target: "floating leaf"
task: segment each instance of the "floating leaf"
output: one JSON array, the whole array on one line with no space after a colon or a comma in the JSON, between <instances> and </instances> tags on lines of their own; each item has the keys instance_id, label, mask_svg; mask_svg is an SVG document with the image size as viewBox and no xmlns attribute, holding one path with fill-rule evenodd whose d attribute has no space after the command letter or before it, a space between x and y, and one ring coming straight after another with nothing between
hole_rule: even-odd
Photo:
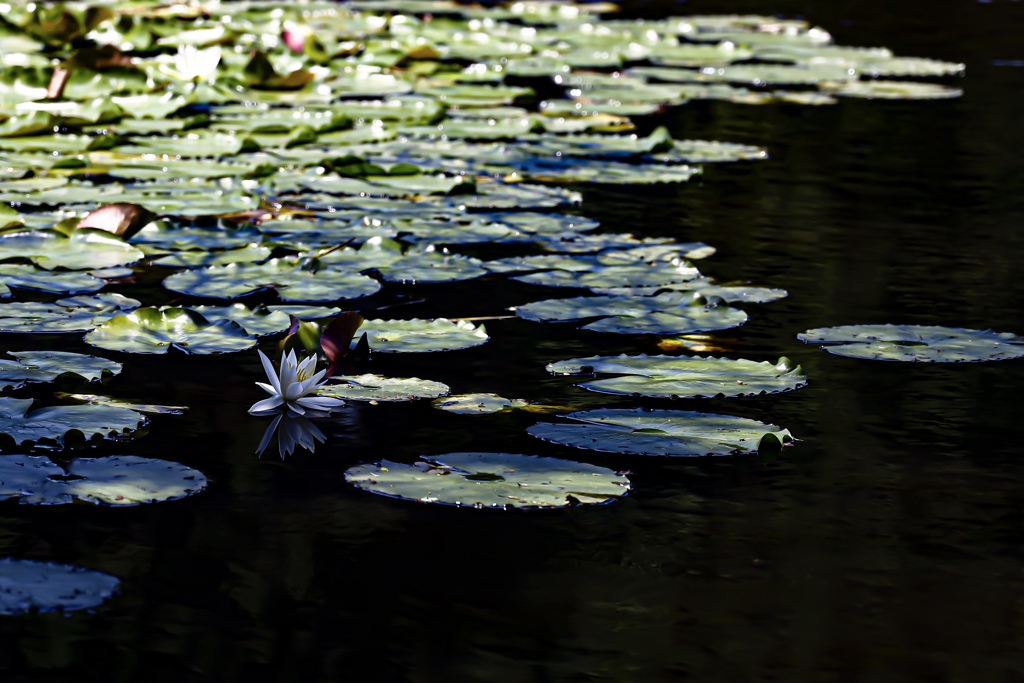
<instances>
[{"instance_id":1,"label":"floating leaf","mask_svg":"<svg viewBox=\"0 0 1024 683\"><path fill-rule=\"evenodd\" d=\"M329 267L314 271L306 269L301 263L279 259L274 259L261 265L232 264L224 266L216 266L177 273L164 279L164 286L170 289L195 296L231 299L265 289L275 289L283 301L333 301L363 297L377 292L381 285L371 278L351 271Z\"/></svg>"},{"instance_id":2,"label":"floating leaf","mask_svg":"<svg viewBox=\"0 0 1024 683\"><path fill-rule=\"evenodd\" d=\"M26 258L45 269L66 268L72 270L99 269L130 264L142 259L144 255L141 251L115 236L99 230L81 229L66 236L56 231L9 231L0 235L0 260L15 258Z\"/></svg>"},{"instance_id":3,"label":"floating leaf","mask_svg":"<svg viewBox=\"0 0 1024 683\"><path fill-rule=\"evenodd\" d=\"M138 307L141 302L116 294L102 294L88 297L82 296L62 299L50 304L38 302L17 302L0 305L0 332L45 333L86 332L124 311Z\"/></svg>"},{"instance_id":4,"label":"floating leaf","mask_svg":"<svg viewBox=\"0 0 1024 683\"><path fill-rule=\"evenodd\" d=\"M9 351L8 355L16 359L15 361L0 360L0 389L19 388L30 382L52 382L64 375L74 375L85 381L94 381L106 376L112 376L120 373L122 365L113 361L89 355L59 351Z\"/></svg>"},{"instance_id":5,"label":"floating leaf","mask_svg":"<svg viewBox=\"0 0 1024 683\"><path fill-rule=\"evenodd\" d=\"M185 308L167 308L145 307L112 318L85 335L85 342L100 348L131 353L164 354L172 347L187 353L201 355L236 352L252 348L257 342L239 323L223 319L211 322L195 311Z\"/></svg>"},{"instance_id":6,"label":"floating leaf","mask_svg":"<svg viewBox=\"0 0 1024 683\"><path fill-rule=\"evenodd\" d=\"M929 83L879 80L874 81L824 82L818 85L824 91L837 96L870 99L918 100L948 99L960 97L964 93L960 89Z\"/></svg>"},{"instance_id":7,"label":"floating leaf","mask_svg":"<svg viewBox=\"0 0 1024 683\"><path fill-rule=\"evenodd\" d=\"M23 504L49 505L66 504L76 500L110 506L130 506L181 499L207 488L207 479L201 472L178 463L129 455L94 458L77 458L64 468L44 457L23 455L0 455L0 500L17 499Z\"/></svg>"},{"instance_id":8,"label":"floating leaf","mask_svg":"<svg viewBox=\"0 0 1024 683\"><path fill-rule=\"evenodd\" d=\"M767 434L772 434L782 442L792 441L792 436L788 430L741 417L685 411L638 409L598 409L571 413L563 417L577 422L570 423L538 423L527 430L529 434L547 441L574 447L607 452L646 455L690 456L721 455L756 452L761 439Z\"/></svg>"},{"instance_id":9,"label":"floating leaf","mask_svg":"<svg viewBox=\"0 0 1024 683\"><path fill-rule=\"evenodd\" d=\"M784 357L777 364L740 359L634 355L579 358L549 364L546 369L553 374L577 375L582 374L614 374L618 377L581 382L578 386L597 392L667 398L688 397L739 396L778 393L797 389L806 385L807 379L799 366L794 366Z\"/></svg>"},{"instance_id":10,"label":"floating leaf","mask_svg":"<svg viewBox=\"0 0 1024 683\"><path fill-rule=\"evenodd\" d=\"M365 320L357 333L365 334L371 351L380 353L429 352L460 350L480 345L486 342L489 338L483 325L475 326L470 322L462 320L455 321L444 319L425 320L421 319L399 320L375 320Z\"/></svg>"},{"instance_id":11,"label":"floating leaf","mask_svg":"<svg viewBox=\"0 0 1024 683\"><path fill-rule=\"evenodd\" d=\"M16 615L43 612L66 612L97 607L117 593L121 582L114 576L76 566L11 558L0 558L0 615Z\"/></svg>"},{"instance_id":12,"label":"floating leaf","mask_svg":"<svg viewBox=\"0 0 1024 683\"><path fill-rule=\"evenodd\" d=\"M579 505L607 503L627 494L631 486L626 477L606 468L549 457L503 453L464 452L433 456L411 465L384 460L376 464L360 465L345 471L346 480L361 489L382 495L419 502L452 505L460 507L508 509L513 508L536 509L564 508Z\"/></svg>"},{"instance_id":13,"label":"floating leaf","mask_svg":"<svg viewBox=\"0 0 1024 683\"><path fill-rule=\"evenodd\" d=\"M291 318L287 312L271 310L265 307L259 307L252 309L241 303L227 306L191 306L190 309L197 312L209 321L226 320L232 321L244 328L247 333L257 337L275 334L286 331L289 327Z\"/></svg>"},{"instance_id":14,"label":"floating leaf","mask_svg":"<svg viewBox=\"0 0 1024 683\"><path fill-rule=\"evenodd\" d=\"M850 325L827 328L816 328L799 334L796 338L808 343L822 343L824 349L835 355L878 360L939 363L944 362L979 362L1024 357L1024 338L1009 333L933 326L891 325Z\"/></svg>"},{"instance_id":15,"label":"floating leaf","mask_svg":"<svg viewBox=\"0 0 1024 683\"><path fill-rule=\"evenodd\" d=\"M517 399L511 400L492 393L477 393L450 396L433 401L434 407L450 412L460 414L488 414L501 412L509 409L526 406L527 402Z\"/></svg>"},{"instance_id":16,"label":"floating leaf","mask_svg":"<svg viewBox=\"0 0 1024 683\"><path fill-rule=\"evenodd\" d=\"M73 432L80 434L87 440L110 437L135 431L145 423L145 418L137 412L125 408L98 405L52 406L29 411L33 403L33 399L19 399L0 396L0 433L13 439L16 446L44 441L64 445L66 434Z\"/></svg>"},{"instance_id":17,"label":"floating leaf","mask_svg":"<svg viewBox=\"0 0 1024 683\"><path fill-rule=\"evenodd\" d=\"M318 395L350 400L377 401L409 401L419 399L431 399L447 395L450 387L440 382L415 378L390 378L372 374L366 374L355 376L333 376L329 383L318 390Z\"/></svg>"},{"instance_id":18,"label":"floating leaf","mask_svg":"<svg viewBox=\"0 0 1024 683\"><path fill-rule=\"evenodd\" d=\"M5 263L0 265L0 287L4 288L6 296L10 296L9 287L53 293L66 293L70 294L95 292L99 290L105 285L104 281L90 273L54 271L41 270L32 265Z\"/></svg>"}]
</instances>

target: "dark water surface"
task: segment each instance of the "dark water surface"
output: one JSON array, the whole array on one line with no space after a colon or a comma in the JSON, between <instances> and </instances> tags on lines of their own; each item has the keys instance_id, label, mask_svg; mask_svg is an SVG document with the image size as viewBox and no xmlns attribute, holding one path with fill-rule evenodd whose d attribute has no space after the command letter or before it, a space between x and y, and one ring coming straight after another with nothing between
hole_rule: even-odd
<instances>
[{"instance_id":1,"label":"dark water surface","mask_svg":"<svg viewBox=\"0 0 1024 683\"><path fill-rule=\"evenodd\" d=\"M545 444L524 434L532 415L460 416L419 404L356 405L326 425L327 445L284 462L252 454L268 421L247 416L261 373L255 353L229 358L134 358L111 392L145 401L193 406L187 416L156 418L147 437L101 449L177 460L207 472L210 490L189 500L133 509L0 506L0 554L66 562L110 572L123 580L122 594L94 612L0 619L1 681L434 681L508 683L599 681L1024 682L1024 459L1021 446L1024 361L940 366L870 362L832 356L794 340L809 327L872 322L939 324L1024 333L1024 68L1001 65L1024 59L1024 2L951 0L699 1L631 4L634 14L764 12L805 17L831 31L840 44L889 46L898 54L967 62L963 99L937 102L847 101L825 108L691 103L670 115L674 135L767 145L771 162L712 167L688 185L641 189L586 189L581 213L601 219L606 229L706 241L720 250L701 267L710 275L788 289L791 298L750 310L748 325L717 336L730 353L760 360L786 355L801 363L812 381L808 388L782 396L677 402L672 407L738 414L784 425L802 440L769 465L753 457L679 460L604 455ZM419 505L372 496L344 484L342 471L358 462L461 450L495 450L567 457L633 471L634 493L604 508L532 513L477 511ZM372 372L444 380L455 393L486 391L554 403L635 406L637 400L589 394L543 372L545 362L594 353L657 352L651 341L506 320L487 323L492 342L470 351L374 360ZM497 281L439 287L401 315L497 315L506 306L567 293Z\"/></svg>"}]
</instances>

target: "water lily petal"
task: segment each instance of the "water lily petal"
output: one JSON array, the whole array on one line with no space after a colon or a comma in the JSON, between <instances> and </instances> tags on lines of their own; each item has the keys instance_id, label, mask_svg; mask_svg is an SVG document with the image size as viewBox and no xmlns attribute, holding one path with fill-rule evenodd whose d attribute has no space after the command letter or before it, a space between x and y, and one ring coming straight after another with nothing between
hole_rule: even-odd
<instances>
[{"instance_id":1,"label":"water lily petal","mask_svg":"<svg viewBox=\"0 0 1024 683\"><path fill-rule=\"evenodd\" d=\"M329 397L316 397L315 396L299 398L295 403L311 410L329 412L333 409L343 406L345 402L340 399Z\"/></svg>"},{"instance_id":2,"label":"water lily petal","mask_svg":"<svg viewBox=\"0 0 1024 683\"><path fill-rule=\"evenodd\" d=\"M298 366L297 373L297 377L299 381L304 381L315 368L317 360L316 356L312 355L303 360Z\"/></svg>"},{"instance_id":3,"label":"water lily petal","mask_svg":"<svg viewBox=\"0 0 1024 683\"><path fill-rule=\"evenodd\" d=\"M274 419L267 428L256 450L257 455L262 454L269 444L283 416L283 412L278 412Z\"/></svg>"},{"instance_id":4,"label":"water lily petal","mask_svg":"<svg viewBox=\"0 0 1024 683\"><path fill-rule=\"evenodd\" d=\"M260 382L256 382L257 387L258 386L272 396L276 396L280 394L275 388L268 384Z\"/></svg>"},{"instance_id":5,"label":"water lily petal","mask_svg":"<svg viewBox=\"0 0 1024 683\"><path fill-rule=\"evenodd\" d=\"M269 381L279 395L281 392L281 386L276 372L270 359L260 350L257 350Z\"/></svg>"},{"instance_id":6,"label":"water lily petal","mask_svg":"<svg viewBox=\"0 0 1024 683\"><path fill-rule=\"evenodd\" d=\"M289 352L282 359L280 371L280 382L283 394L287 394L289 389L297 380L297 361L294 350Z\"/></svg>"},{"instance_id":7,"label":"water lily petal","mask_svg":"<svg viewBox=\"0 0 1024 683\"><path fill-rule=\"evenodd\" d=\"M321 370L321 371L301 382L298 384L301 388L301 392L296 398L310 394L318 387L317 382L326 375L326 370Z\"/></svg>"},{"instance_id":8,"label":"water lily petal","mask_svg":"<svg viewBox=\"0 0 1024 683\"><path fill-rule=\"evenodd\" d=\"M256 403L251 406L248 412L251 414L259 414L274 411L284 403L281 397L276 395L266 399L265 399Z\"/></svg>"}]
</instances>

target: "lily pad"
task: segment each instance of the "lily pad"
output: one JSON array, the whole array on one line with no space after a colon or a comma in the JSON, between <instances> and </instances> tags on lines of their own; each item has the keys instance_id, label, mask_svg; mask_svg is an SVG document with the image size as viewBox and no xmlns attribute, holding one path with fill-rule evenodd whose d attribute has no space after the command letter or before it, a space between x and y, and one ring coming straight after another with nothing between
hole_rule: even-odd
<instances>
[{"instance_id":1,"label":"lily pad","mask_svg":"<svg viewBox=\"0 0 1024 683\"><path fill-rule=\"evenodd\" d=\"M111 575L76 566L12 558L0 558L0 615L15 615L45 612L66 612L97 607L119 592L120 580Z\"/></svg>"},{"instance_id":2,"label":"lily pad","mask_svg":"<svg viewBox=\"0 0 1024 683\"><path fill-rule=\"evenodd\" d=\"M702 297L696 299L681 292L669 292L651 297L625 297L611 296L545 300L517 307L516 314L525 319L544 321L568 321L603 316L611 316L582 327L587 330L633 334L684 334L730 328L742 325L747 319L747 313L725 306L711 305Z\"/></svg>"},{"instance_id":3,"label":"lily pad","mask_svg":"<svg viewBox=\"0 0 1024 683\"><path fill-rule=\"evenodd\" d=\"M797 389L806 385L807 378L799 367L782 357L777 364L740 359L638 355L640 356L598 356L560 361L547 365L545 369L554 374L574 375L613 374L617 377L587 381L577 385L583 388L603 393L671 398L686 397L741 396L778 393Z\"/></svg>"},{"instance_id":4,"label":"lily pad","mask_svg":"<svg viewBox=\"0 0 1024 683\"><path fill-rule=\"evenodd\" d=\"M379 401L409 401L419 399L431 399L447 395L450 389L447 385L440 382L415 378L390 378L372 374L365 374L356 376L336 376L331 378L329 382L318 390L317 395L333 397L348 400Z\"/></svg>"},{"instance_id":5,"label":"lily pad","mask_svg":"<svg viewBox=\"0 0 1024 683\"><path fill-rule=\"evenodd\" d=\"M26 258L45 269L65 268L72 270L100 269L131 264L143 258L144 254L138 249L109 233L99 230L84 229L73 231L69 237L55 231L21 231L5 232L0 239L0 260L15 258Z\"/></svg>"},{"instance_id":6,"label":"lily pad","mask_svg":"<svg viewBox=\"0 0 1024 683\"><path fill-rule=\"evenodd\" d=\"M63 445L67 434L73 432L80 434L87 440L110 437L133 432L143 426L145 419L141 414L126 408L99 405L51 406L29 411L33 403L33 399L21 399L0 397L0 433L13 439L17 446L43 441Z\"/></svg>"},{"instance_id":7,"label":"lily pad","mask_svg":"<svg viewBox=\"0 0 1024 683\"><path fill-rule=\"evenodd\" d=\"M365 320L358 330L352 346L356 345L360 336L365 333L371 352L390 353L451 351L469 348L485 343L489 338L483 325L475 326L471 322L460 320L437 319L383 320Z\"/></svg>"},{"instance_id":8,"label":"lily pad","mask_svg":"<svg viewBox=\"0 0 1024 683\"><path fill-rule=\"evenodd\" d=\"M749 419L734 416L675 410L652 410L638 409L598 409L571 413L563 417L576 421L571 423L538 423L527 430L529 434L549 442L597 451L645 455L688 456L725 455L756 452L762 438L770 434L782 444L793 440L788 430Z\"/></svg>"},{"instance_id":9,"label":"lily pad","mask_svg":"<svg viewBox=\"0 0 1024 683\"><path fill-rule=\"evenodd\" d=\"M274 289L283 301L300 302L304 301L323 302L364 297L377 292L381 287L380 283L366 276L347 270L328 267L317 270L308 269L298 262L281 259L273 259L262 265L234 264L204 268L175 273L164 280L164 286L174 291L201 297L231 299L266 289Z\"/></svg>"},{"instance_id":10,"label":"lily pad","mask_svg":"<svg viewBox=\"0 0 1024 683\"><path fill-rule=\"evenodd\" d=\"M345 479L359 488L377 494L419 502L474 508L511 509L547 509L607 503L627 494L631 486L627 477L605 468L549 457L503 453L461 452L429 457L412 465L384 460L379 463L360 465L346 470Z\"/></svg>"},{"instance_id":11,"label":"lily pad","mask_svg":"<svg viewBox=\"0 0 1024 683\"><path fill-rule=\"evenodd\" d=\"M475 393L450 396L433 401L434 407L449 412L460 414L490 414L528 405L525 401L517 399L511 400L492 393Z\"/></svg>"},{"instance_id":12,"label":"lily pad","mask_svg":"<svg viewBox=\"0 0 1024 683\"><path fill-rule=\"evenodd\" d=\"M53 293L64 293L68 294L91 293L99 290L106 284L103 280L90 274L79 272L66 272L41 270L31 265L6 263L0 265L0 296L10 296L10 287Z\"/></svg>"},{"instance_id":13,"label":"lily pad","mask_svg":"<svg viewBox=\"0 0 1024 683\"><path fill-rule=\"evenodd\" d=\"M210 321L229 320L237 323L243 327L247 333L257 337L275 334L286 331L290 325L291 317L287 311L271 310L265 307L259 307L252 309L239 303L227 306L194 306L188 307ZM312 318L330 316L330 309L322 309L326 312L322 316L318 310ZM302 319L311 319L308 315L304 316L293 314ZM300 313L309 313L309 311L298 309Z\"/></svg>"},{"instance_id":14,"label":"lily pad","mask_svg":"<svg viewBox=\"0 0 1024 683\"><path fill-rule=\"evenodd\" d=\"M87 334L84 341L100 348L131 353L156 354L166 354L172 347L184 352L199 355L218 354L242 351L254 347L257 341L239 324L230 320L209 321L199 313L186 308L166 308L146 307L112 318Z\"/></svg>"},{"instance_id":15,"label":"lily pad","mask_svg":"<svg viewBox=\"0 0 1024 683\"><path fill-rule=\"evenodd\" d=\"M879 80L875 81L860 81L824 82L819 84L819 88L830 94L842 97L850 97L868 99L921 100L948 99L959 97L963 95L963 91L959 89L937 84L912 81L900 81Z\"/></svg>"},{"instance_id":16,"label":"lily pad","mask_svg":"<svg viewBox=\"0 0 1024 683\"><path fill-rule=\"evenodd\" d=\"M1024 357L1024 338L1009 333L935 326L891 325L851 325L814 329L798 334L797 338L807 343L821 343L826 351L836 355L877 360L938 363L994 361Z\"/></svg>"},{"instance_id":17,"label":"lily pad","mask_svg":"<svg viewBox=\"0 0 1024 683\"><path fill-rule=\"evenodd\" d=\"M94 381L106 376L112 376L120 373L123 365L106 359L83 354L59 351L20 351L22 352L8 352L16 361L0 360L0 389L19 388L30 382L51 382L65 375L76 376L86 381Z\"/></svg>"},{"instance_id":18,"label":"lily pad","mask_svg":"<svg viewBox=\"0 0 1024 683\"><path fill-rule=\"evenodd\" d=\"M17 455L0 456L0 500L17 499L23 504L48 505L66 504L77 500L108 506L132 506L181 499L207 488L207 479L201 472L178 463L129 455L76 459L64 468L41 456Z\"/></svg>"},{"instance_id":19,"label":"lily pad","mask_svg":"<svg viewBox=\"0 0 1024 683\"><path fill-rule=\"evenodd\" d=\"M101 294L93 296L81 296L62 299L50 304L38 302L17 302L0 305L0 332L35 333L51 333L84 332L88 331L126 310L130 310L139 306L141 302L116 294Z\"/></svg>"}]
</instances>

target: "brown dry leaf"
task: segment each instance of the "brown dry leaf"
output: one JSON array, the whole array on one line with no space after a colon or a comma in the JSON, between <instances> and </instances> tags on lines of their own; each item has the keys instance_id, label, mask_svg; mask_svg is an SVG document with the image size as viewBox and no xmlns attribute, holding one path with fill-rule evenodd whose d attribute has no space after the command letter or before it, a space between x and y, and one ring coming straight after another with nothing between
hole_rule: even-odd
<instances>
[{"instance_id":1,"label":"brown dry leaf","mask_svg":"<svg viewBox=\"0 0 1024 683\"><path fill-rule=\"evenodd\" d=\"M76 229L88 228L102 230L126 239L135 234L151 221L156 215L139 205L130 203L113 203L101 207L87 214L78 222Z\"/></svg>"}]
</instances>

